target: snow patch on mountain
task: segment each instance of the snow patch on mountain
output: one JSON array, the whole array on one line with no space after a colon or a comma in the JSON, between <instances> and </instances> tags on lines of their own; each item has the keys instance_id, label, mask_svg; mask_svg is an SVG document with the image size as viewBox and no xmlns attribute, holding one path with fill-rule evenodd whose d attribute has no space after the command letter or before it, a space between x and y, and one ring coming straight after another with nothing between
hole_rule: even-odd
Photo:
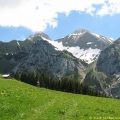
<instances>
[{"instance_id":1,"label":"snow patch on mountain","mask_svg":"<svg viewBox=\"0 0 120 120\"><path fill-rule=\"evenodd\" d=\"M55 47L56 50L63 51L61 50L66 50L71 53L76 57L84 61L89 64L92 63L96 58L97 60L99 53L100 55L101 50L99 49L94 49L90 48L85 50L80 48L79 46L73 47L65 46L64 47L62 42L60 42L51 40L46 38L42 36L41 37L42 39L48 42ZM85 43L88 44L92 44L92 42L87 42L89 43Z\"/></svg>"},{"instance_id":2,"label":"snow patch on mountain","mask_svg":"<svg viewBox=\"0 0 120 120\"><path fill-rule=\"evenodd\" d=\"M89 43L85 43L88 45L92 44L92 42L87 42Z\"/></svg>"},{"instance_id":3,"label":"snow patch on mountain","mask_svg":"<svg viewBox=\"0 0 120 120\"><path fill-rule=\"evenodd\" d=\"M100 55L101 50L99 49L94 49L90 48L86 50L82 49L81 50L79 46L73 47L71 47L67 46L68 47L63 46L62 42L55 41L49 40L47 40L48 42L54 46L56 50L58 50L63 51L61 50L66 50L71 53L76 57L84 61L89 64L92 63L96 58L97 60L99 53Z\"/></svg>"},{"instance_id":4,"label":"snow patch on mountain","mask_svg":"<svg viewBox=\"0 0 120 120\"><path fill-rule=\"evenodd\" d=\"M79 38L84 34L86 33L84 32L76 32L71 34L67 37L73 39L75 40Z\"/></svg>"},{"instance_id":5,"label":"snow patch on mountain","mask_svg":"<svg viewBox=\"0 0 120 120\"><path fill-rule=\"evenodd\" d=\"M68 45L69 46L64 46L62 40L61 42L59 41L51 40L50 38L43 34L38 34L36 35L38 38L42 38L39 40L44 40L48 42L55 47L55 50L62 51L62 50L66 50L71 53L76 57L84 61L89 64L93 62L93 61L97 59L101 51L101 49L99 48L90 47L86 48L85 49L77 45L78 46L72 46L72 47ZM89 32L85 30L80 30L82 31L77 31L67 36L67 38L69 38L74 41L75 41L85 34L85 33ZM109 42L104 36L99 35L95 33L90 33L93 35L106 43ZM91 41L89 41L84 44L89 45L93 44L91 45L96 46L98 46ZM33 37L34 39L34 36L32 36L27 39L32 40ZM67 40L66 43L68 42Z\"/></svg>"},{"instance_id":6,"label":"snow patch on mountain","mask_svg":"<svg viewBox=\"0 0 120 120\"><path fill-rule=\"evenodd\" d=\"M106 42L108 42L112 43L114 39L110 38L108 39L107 38L101 35L99 35L95 33L90 33L93 35L103 41ZM107 40L107 41L105 40L107 39Z\"/></svg>"},{"instance_id":7,"label":"snow patch on mountain","mask_svg":"<svg viewBox=\"0 0 120 120\"><path fill-rule=\"evenodd\" d=\"M39 36L43 39L42 40L48 41L50 40L42 36Z\"/></svg>"},{"instance_id":8,"label":"snow patch on mountain","mask_svg":"<svg viewBox=\"0 0 120 120\"><path fill-rule=\"evenodd\" d=\"M98 38L100 38L100 35L99 35L95 33L91 33Z\"/></svg>"},{"instance_id":9,"label":"snow patch on mountain","mask_svg":"<svg viewBox=\"0 0 120 120\"><path fill-rule=\"evenodd\" d=\"M96 58L97 60L97 58L101 51L100 49L94 49L90 48L86 50L82 49L81 50L79 46L75 46L77 47L64 47L64 49L70 52L76 57L84 61L89 64L92 63Z\"/></svg>"},{"instance_id":10,"label":"snow patch on mountain","mask_svg":"<svg viewBox=\"0 0 120 120\"><path fill-rule=\"evenodd\" d=\"M20 46L20 43L17 41L18 46Z\"/></svg>"}]
</instances>

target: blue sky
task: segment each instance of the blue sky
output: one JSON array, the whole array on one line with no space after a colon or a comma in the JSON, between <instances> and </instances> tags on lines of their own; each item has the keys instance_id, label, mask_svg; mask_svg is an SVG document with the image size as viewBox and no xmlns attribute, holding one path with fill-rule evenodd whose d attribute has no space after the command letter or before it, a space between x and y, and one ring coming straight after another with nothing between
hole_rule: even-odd
<instances>
[{"instance_id":1,"label":"blue sky","mask_svg":"<svg viewBox=\"0 0 120 120\"><path fill-rule=\"evenodd\" d=\"M119 33L120 23L119 25L120 17L120 1L118 0L104 0L100 1L96 0L85 0L84 4L82 0L60 0L56 2L56 0L29 0L29 3L25 0L19 0L19 2L15 0L5 0L1 2L0 3L0 41L4 41L6 42L14 39L21 40L25 39L28 36L35 33L40 31L44 32L50 36L50 38L55 39L61 38L69 34L77 29L79 29L83 28L101 35L111 38L116 39L120 37L120 31Z\"/></svg>"},{"instance_id":2,"label":"blue sky","mask_svg":"<svg viewBox=\"0 0 120 120\"><path fill-rule=\"evenodd\" d=\"M0 41L5 41L6 42L12 40L17 40L15 39L19 40L23 40L28 36L34 33L29 29L22 27L0 27Z\"/></svg>"},{"instance_id":3,"label":"blue sky","mask_svg":"<svg viewBox=\"0 0 120 120\"><path fill-rule=\"evenodd\" d=\"M81 29L83 28L95 33L103 35L110 38L116 39L120 37L120 32L119 30L120 26L119 22L120 20L120 16L119 14L111 16L110 15L104 16L92 16L88 14L84 13L78 14L80 13L74 12L73 12L68 16L67 17L63 14L60 14L58 18L58 25L57 27L53 29L52 27L47 27L47 29L45 31L51 38L56 39L63 37L72 32L76 30L77 29Z\"/></svg>"}]
</instances>

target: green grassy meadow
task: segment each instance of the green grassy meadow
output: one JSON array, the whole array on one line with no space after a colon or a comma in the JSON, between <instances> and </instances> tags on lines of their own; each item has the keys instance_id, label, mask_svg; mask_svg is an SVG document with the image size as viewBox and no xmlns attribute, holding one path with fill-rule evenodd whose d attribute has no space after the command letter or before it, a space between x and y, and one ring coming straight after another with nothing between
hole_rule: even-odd
<instances>
[{"instance_id":1,"label":"green grassy meadow","mask_svg":"<svg viewBox=\"0 0 120 120\"><path fill-rule=\"evenodd\" d=\"M113 118L113 120L118 119L116 120L120 119L120 100L116 99L104 98L87 96L83 95L67 93L55 91L43 88L38 88L15 80L9 79L4 79L0 78L0 120L90 120L108 120Z\"/></svg>"}]
</instances>

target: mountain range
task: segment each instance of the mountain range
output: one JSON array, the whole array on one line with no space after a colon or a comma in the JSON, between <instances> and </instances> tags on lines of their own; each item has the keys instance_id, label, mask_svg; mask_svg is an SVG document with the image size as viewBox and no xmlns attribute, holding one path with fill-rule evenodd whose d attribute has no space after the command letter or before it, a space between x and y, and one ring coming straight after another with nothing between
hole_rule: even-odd
<instances>
[{"instance_id":1,"label":"mountain range","mask_svg":"<svg viewBox=\"0 0 120 120\"><path fill-rule=\"evenodd\" d=\"M80 29L82 30L77 30L63 38L56 40L51 40L48 35L47 35L43 33L38 33L30 36L23 41L20 41L14 40L10 42L4 43L6 42L0 42L0 72L2 73L6 73L15 72L13 73L22 72L43 72L53 77L53 78L61 80L62 78L67 77L75 79L97 90L98 91L105 93L106 95L111 97L120 98L120 87L120 39L119 39L114 42L109 38L97 34L84 29Z\"/></svg>"}]
</instances>

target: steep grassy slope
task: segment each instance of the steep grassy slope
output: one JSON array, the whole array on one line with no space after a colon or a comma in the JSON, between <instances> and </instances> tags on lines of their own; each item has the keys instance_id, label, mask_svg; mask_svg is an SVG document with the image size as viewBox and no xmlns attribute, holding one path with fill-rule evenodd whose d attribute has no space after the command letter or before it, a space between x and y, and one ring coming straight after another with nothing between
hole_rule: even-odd
<instances>
[{"instance_id":1,"label":"steep grassy slope","mask_svg":"<svg viewBox=\"0 0 120 120\"><path fill-rule=\"evenodd\" d=\"M20 82L15 80L11 80L1 79L0 77L0 119L3 120L87 120L91 119L91 120L107 118L113 117L116 118L120 118L120 109L119 104L120 106L120 100L115 99L103 98L93 97L81 95L66 93L54 91L42 88L37 88Z\"/></svg>"}]
</instances>

